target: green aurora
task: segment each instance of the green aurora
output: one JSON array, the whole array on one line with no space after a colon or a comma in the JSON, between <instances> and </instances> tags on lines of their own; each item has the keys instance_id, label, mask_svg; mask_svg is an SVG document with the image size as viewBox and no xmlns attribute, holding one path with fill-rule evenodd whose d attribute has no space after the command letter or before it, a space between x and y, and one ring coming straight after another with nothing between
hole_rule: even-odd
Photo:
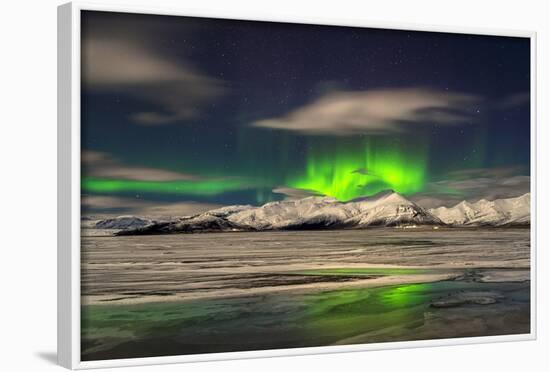
<instances>
[{"instance_id":1,"label":"green aurora","mask_svg":"<svg viewBox=\"0 0 550 372\"><path fill-rule=\"evenodd\" d=\"M414 149L399 142L366 140L359 149L339 149L335 152L326 151L314 151L308 155L305 172L288 180L287 186L300 189L311 190L344 201L363 196L372 195L382 191L390 189L405 195L421 191L426 183L428 154L426 145L415 144Z\"/></svg>"},{"instance_id":2,"label":"green aurora","mask_svg":"<svg viewBox=\"0 0 550 372\"><path fill-rule=\"evenodd\" d=\"M270 24L268 28L254 22L207 19L174 18L169 23L162 17L88 12L82 19L82 43L107 39L118 46L131 46L141 58L126 58L123 52L115 62L96 54L83 54L81 90L81 149L101 154L96 162L82 163L81 191L91 207L93 196L112 196L119 208L97 202L88 213L138 213L136 199L153 203L197 203L223 205L260 204L309 195L327 195L343 202L393 189L411 200L448 204L473 199L516 196L526 192L530 166L530 41L524 38L412 32L395 30L353 29L292 24ZM143 62L146 74L133 76L127 68ZM121 24L140 24L131 37ZM173 176L157 176L170 171Z\"/></svg>"},{"instance_id":3,"label":"green aurora","mask_svg":"<svg viewBox=\"0 0 550 372\"><path fill-rule=\"evenodd\" d=\"M217 195L229 191L239 190L248 187L243 180L237 179L186 181L148 181L136 180L114 179L87 177L82 180L81 188L86 192L103 193L132 192L148 192L193 195L207 195L205 196Z\"/></svg>"},{"instance_id":4,"label":"green aurora","mask_svg":"<svg viewBox=\"0 0 550 372\"><path fill-rule=\"evenodd\" d=\"M83 176L81 185L83 193L110 194L133 193L147 193L181 195L212 197L229 193L249 190L255 193L257 203L264 203L275 199L271 190L280 186L311 191L316 194L330 196L342 201L346 201L359 197L372 195L382 191L391 189L405 195L422 191L427 181L428 159L428 147L425 142L393 140L377 138L350 141L336 146L322 139L309 142L306 155L303 162L288 161L288 168L280 172L279 177L254 172L255 164L248 164L243 168L236 164L234 169L229 169L226 176L219 173L213 174L204 174L197 180L152 181L93 177Z\"/></svg>"}]
</instances>

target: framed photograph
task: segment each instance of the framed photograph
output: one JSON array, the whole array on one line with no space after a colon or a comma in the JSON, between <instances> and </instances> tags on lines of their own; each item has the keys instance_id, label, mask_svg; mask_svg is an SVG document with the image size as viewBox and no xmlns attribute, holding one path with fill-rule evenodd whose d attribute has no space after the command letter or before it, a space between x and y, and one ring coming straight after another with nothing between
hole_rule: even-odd
<instances>
[{"instance_id":1,"label":"framed photograph","mask_svg":"<svg viewBox=\"0 0 550 372\"><path fill-rule=\"evenodd\" d=\"M534 32L478 30L312 19L305 15L282 19L251 15L200 13L195 11L147 9L76 2L58 7L59 194L58 199L58 353L60 365L73 369L490 342L535 339L535 36Z\"/></svg>"}]
</instances>

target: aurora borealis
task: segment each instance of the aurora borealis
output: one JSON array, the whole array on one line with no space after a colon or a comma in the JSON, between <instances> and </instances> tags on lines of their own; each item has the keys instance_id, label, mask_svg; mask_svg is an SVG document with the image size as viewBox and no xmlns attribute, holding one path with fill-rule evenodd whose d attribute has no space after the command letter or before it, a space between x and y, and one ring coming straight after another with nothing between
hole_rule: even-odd
<instances>
[{"instance_id":1,"label":"aurora borealis","mask_svg":"<svg viewBox=\"0 0 550 372\"><path fill-rule=\"evenodd\" d=\"M312 190L345 201L358 197L372 195L382 191L390 189L403 194L411 194L422 190L426 181L427 153L421 149L405 150L402 146L391 143L378 144L380 141L367 141L356 149L336 149L333 153L320 151L316 154L309 154L306 158L306 169L296 179L292 179L288 182L289 186L301 189Z\"/></svg>"},{"instance_id":2,"label":"aurora borealis","mask_svg":"<svg viewBox=\"0 0 550 372\"><path fill-rule=\"evenodd\" d=\"M82 192L90 203L83 208L91 213L140 213L136 203L201 203L205 205L258 204L294 196L276 190L290 190L302 195L328 195L343 201L371 195L390 189L429 205L454 203L459 200L516 196L529 190L530 148L530 59L529 40L520 38L224 20L84 11L82 22L82 151L89 159L82 166ZM116 208L92 203L95 196L119 199Z\"/></svg>"},{"instance_id":3,"label":"aurora borealis","mask_svg":"<svg viewBox=\"0 0 550 372\"><path fill-rule=\"evenodd\" d=\"M82 186L84 190L92 192L106 193L115 192L142 192L165 193L180 193L188 195L214 195L231 190L237 190L246 186L241 181L237 180L190 181L147 181L133 180L84 178L82 181Z\"/></svg>"}]
</instances>

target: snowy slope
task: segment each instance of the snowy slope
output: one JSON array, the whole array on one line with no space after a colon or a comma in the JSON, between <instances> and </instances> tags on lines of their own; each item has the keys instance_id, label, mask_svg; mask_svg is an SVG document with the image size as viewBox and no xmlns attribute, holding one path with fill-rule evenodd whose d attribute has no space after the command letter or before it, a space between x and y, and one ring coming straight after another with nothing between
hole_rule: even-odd
<instances>
[{"instance_id":1,"label":"snowy slope","mask_svg":"<svg viewBox=\"0 0 550 372\"><path fill-rule=\"evenodd\" d=\"M352 203L350 207L358 208L360 213L351 219L358 227L375 226L388 226L411 225L438 225L443 223L438 218L432 215L419 206L396 193L391 193L376 199Z\"/></svg>"},{"instance_id":2,"label":"snowy slope","mask_svg":"<svg viewBox=\"0 0 550 372\"><path fill-rule=\"evenodd\" d=\"M94 227L98 229L127 229L143 227L152 223L151 220L134 216L117 216L119 217L110 218L102 220L97 221Z\"/></svg>"},{"instance_id":3,"label":"snowy slope","mask_svg":"<svg viewBox=\"0 0 550 372\"><path fill-rule=\"evenodd\" d=\"M464 201L451 208L443 207L436 208L428 210L431 214L437 217L447 224L454 225L479 226L488 225L494 226L515 225L526 225L530 224L530 192L516 198L500 199L493 201L488 201L483 199L475 203L469 203Z\"/></svg>"},{"instance_id":4,"label":"snowy slope","mask_svg":"<svg viewBox=\"0 0 550 372\"><path fill-rule=\"evenodd\" d=\"M119 234L155 234L185 232L285 230L323 229L330 228L362 228L372 226L431 225L443 225L442 221L414 203L394 192L388 192L374 197L342 202L330 197L309 197L297 200L288 200L268 203L260 207L244 206L231 206L207 212L191 217L168 223L164 222L131 229Z\"/></svg>"},{"instance_id":5,"label":"snowy slope","mask_svg":"<svg viewBox=\"0 0 550 372\"><path fill-rule=\"evenodd\" d=\"M157 222L133 216L123 216L98 222L96 228L124 229L119 235L176 233L183 232L244 231L325 229L332 228L356 228L402 226L440 225L465 226L491 226L528 225L530 221L530 193L516 198L488 201L483 199L474 203L464 201L451 208L443 207L426 210L399 194L390 191L373 197L356 199L348 202L341 202L331 197L309 197L302 199L271 202L258 207L247 205L228 206L189 217L182 217L174 220Z\"/></svg>"},{"instance_id":6,"label":"snowy slope","mask_svg":"<svg viewBox=\"0 0 550 372\"><path fill-rule=\"evenodd\" d=\"M248 226L258 230L273 229L327 228L344 227L391 226L406 224L441 224L440 220L431 215L417 205L396 193L391 192L372 198L366 198L344 203L330 197L309 197L304 199L289 201L272 202L257 208L252 208L227 216L228 220L243 226Z\"/></svg>"}]
</instances>

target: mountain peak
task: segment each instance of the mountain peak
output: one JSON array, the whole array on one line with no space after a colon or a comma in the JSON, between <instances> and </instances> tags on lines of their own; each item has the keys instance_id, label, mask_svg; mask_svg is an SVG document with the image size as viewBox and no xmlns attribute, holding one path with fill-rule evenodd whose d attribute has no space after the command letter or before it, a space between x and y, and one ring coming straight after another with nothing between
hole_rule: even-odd
<instances>
[{"instance_id":1,"label":"mountain peak","mask_svg":"<svg viewBox=\"0 0 550 372\"><path fill-rule=\"evenodd\" d=\"M491 201L485 199L481 199L474 203L463 201L450 208L442 207L428 210L437 217L447 224L454 225L468 225L472 226L489 225L493 226L514 225L528 225L530 222L530 202L529 193L518 197L502 199L498 199Z\"/></svg>"},{"instance_id":2,"label":"mountain peak","mask_svg":"<svg viewBox=\"0 0 550 372\"><path fill-rule=\"evenodd\" d=\"M402 195L396 192L392 192L379 200L395 203L411 204L413 203Z\"/></svg>"},{"instance_id":3,"label":"mountain peak","mask_svg":"<svg viewBox=\"0 0 550 372\"><path fill-rule=\"evenodd\" d=\"M388 190L385 190L369 196L358 197L350 200L345 203L350 203L368 201L374 201L383 199L397 193L395 191L391 189L386 189Z\"/></svg>"},{"instance_id":4,"label":"mountain peak","mask_svg":"<svg viewBox=\"0 0 550 372\"><path fill-rule=\"evenodd\" d=\"M467 208L469 209L473 207L471 203L465 200L462 201L454 206L453 208Z\"/></svg>"},{"instance_id":5,"label":"mountain peak","mask_svg":"<svg viewBox=\"0 0 550 372\"><path fill-rule=\"evenodd\" d=\"M393 190L389 190L373 196L342 202L330 197L307 197L302 199L271 202L258 207L246 205L229 206L176 221L135 221L134 218L122 217L120 223L132 222L129 229L122 230L119 235L132 235L183 232L242 231L329 229L406 226L441 225L445 224L459 226L489 226L530 225L530 203L529 194L514 198L472 203L464 201L451 208L442 207L426 210ZM105 221L107 227L114 221Z\"/></svg>"}]
</instances>

